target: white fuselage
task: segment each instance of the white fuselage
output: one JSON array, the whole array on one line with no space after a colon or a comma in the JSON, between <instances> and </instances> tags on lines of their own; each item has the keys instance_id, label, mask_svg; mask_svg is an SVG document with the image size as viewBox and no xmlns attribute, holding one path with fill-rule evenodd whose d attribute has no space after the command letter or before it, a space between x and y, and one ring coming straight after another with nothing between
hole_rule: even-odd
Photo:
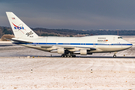
<instances>
[{"instance_id":1,"label":"white fuselage","mask_svg":"<svg viewBox=\"0 0 135 90\"><path fill-rule=\"evenodd\" d=\"M122 38L122 37L115 35L97 35L95 36L78 37L41 37L33 39L26 39L28 40L24 39L26 40L24 41L33 42L29 44L21 44L25 46L34 48L46 51L50 51L63 47L63 48L67 48L71 51L73 52L78 51L81 49L86 48L90 50L89 52L93 53L108 52L115 52L127 49L131 47L133 45L127 41L123 39ZM93 48L94 48L94 50L90 49ZM21 39L19 40L24 40L22 39ZM70 48L72 49L69 49Z\"/></svg>"}]
</instances>

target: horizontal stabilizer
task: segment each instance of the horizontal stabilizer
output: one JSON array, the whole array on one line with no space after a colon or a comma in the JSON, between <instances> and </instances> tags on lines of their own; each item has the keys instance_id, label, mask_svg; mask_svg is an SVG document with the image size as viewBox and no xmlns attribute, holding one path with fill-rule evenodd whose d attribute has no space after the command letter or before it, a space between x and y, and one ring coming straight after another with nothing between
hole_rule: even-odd
<instances>
[{"instance_id":1,"label":"horizontal stabilizer","mask_svg":"<svg viewBox=\"0 0 135 90\"><path fill-rule=\"evenodd\" d=\"M32 43L32 42L20 40L15 39L11 39L9 40L14 41L13 44L28 44Z\"/></svg>"}]
</instances>

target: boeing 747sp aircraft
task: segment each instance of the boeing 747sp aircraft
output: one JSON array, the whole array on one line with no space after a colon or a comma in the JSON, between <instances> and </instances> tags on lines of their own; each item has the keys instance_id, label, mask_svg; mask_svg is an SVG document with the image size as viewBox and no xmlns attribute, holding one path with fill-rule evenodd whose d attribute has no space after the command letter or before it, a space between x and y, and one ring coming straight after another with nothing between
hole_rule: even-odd
<instances>
[{"instance_id":1,"label":"boeing 747sp aircraft","mask_svg":"<svg viewBox=\"0 0 135 90\"><path fill-rule=\"evenodd\" d=\"M132 45L131 43L123 39L122 38L122 37L115 35L98 35L94 36L78 37L54 37L49 36L45 37L40 37L32 30L22 21L13 13L11 12L6 12L9 22L12 28L13 32L15 36L15 38L12 38L13 43L16 44L24 46L41 50L49 52L63 54L60 56L65 57L75 57L77 53L78 54L85 55L95 53L116 52L130 48ZM116 57L116 54L114 53L113 57Z\"/></svg>"}]
</instances>

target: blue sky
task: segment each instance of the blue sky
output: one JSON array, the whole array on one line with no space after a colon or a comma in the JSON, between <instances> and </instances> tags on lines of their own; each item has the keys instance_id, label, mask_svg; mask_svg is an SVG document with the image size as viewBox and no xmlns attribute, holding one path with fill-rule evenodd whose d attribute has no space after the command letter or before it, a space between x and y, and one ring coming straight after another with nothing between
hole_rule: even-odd
<instances>
[{"instance_id":1,"label":"blue sky","mask_svg":"<svg viewBox=\"0 0 135 90\"><path fill-rule=\"evenodd\" d=\"M82 29L86 30L97 29L135 29L135 0L0 0L0 26L9 26L9 23L5 13L6 11L10 11L13 12L29 26L34 28L35 27L41 27L55 29Z\"/></svg>"}]
</instances>

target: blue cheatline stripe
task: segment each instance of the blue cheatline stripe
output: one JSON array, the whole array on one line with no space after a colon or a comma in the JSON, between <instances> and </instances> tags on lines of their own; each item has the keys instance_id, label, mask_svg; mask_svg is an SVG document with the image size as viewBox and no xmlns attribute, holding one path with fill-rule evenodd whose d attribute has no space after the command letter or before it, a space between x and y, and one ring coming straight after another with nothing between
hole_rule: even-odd
<instances>
[{"instance_id":1,"label":"blue cheatline stripe","mask_svg":"<svg viewBox=\"0 0 135 90\"><path fill-rule=\"evenodd\" d=\"M28 44L41 45L121 45L132 46L132 44L119 44L121 43L117 44L107 44L95 43L25 43L23 44ZM17 42L17 44L18 44L18 43ZM21 44L21 43L20 42L20 44Z\"/></svg>"}]
</instances>

